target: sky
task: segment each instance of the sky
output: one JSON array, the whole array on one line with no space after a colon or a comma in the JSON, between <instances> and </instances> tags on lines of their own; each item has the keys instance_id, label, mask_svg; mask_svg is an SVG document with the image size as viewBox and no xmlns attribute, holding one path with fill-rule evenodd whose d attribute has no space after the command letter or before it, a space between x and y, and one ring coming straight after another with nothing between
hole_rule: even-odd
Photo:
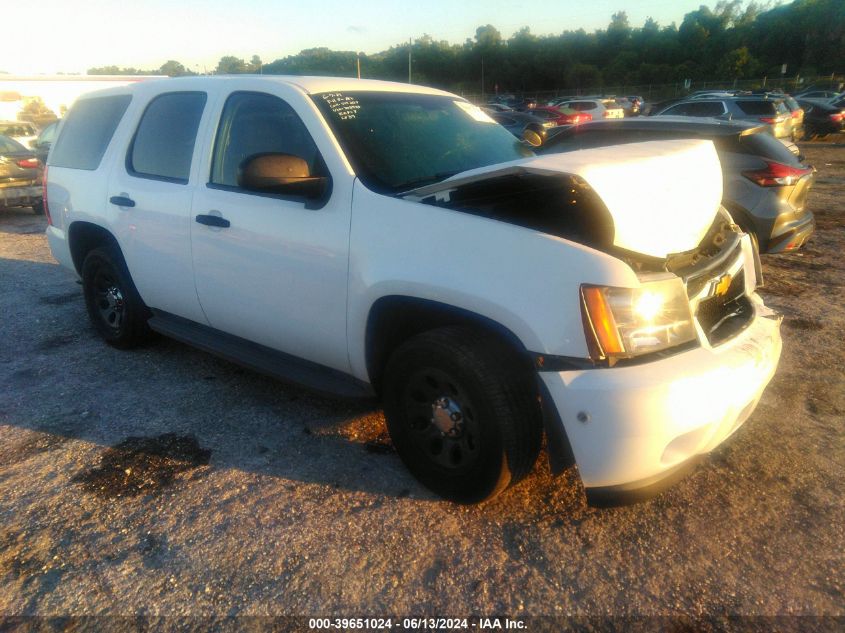
<instances>
[{"instance_id":1,"label":"sky","mask_svg":"<svg viewBox=\"0 0 845 633\"><path fill-rule=\"evenodd\" d=\"M248 60L256 53L266 63L316 46L373 53L427 33L436 39L459 43L474 35L476 27L490 23L508 37L525 25L538 35L582 28L588 31L606 27L614 11L625 10L632 26L641 26L649 15L663 25L682 22L683 15L703 3L713 5L709 0L544 0L524 1L498 0L372 0L364 2L349 0L171 0L40 0L36 5L16 1L3 8L4 24L17 26L4 29L0 71L17 74L84 73L88 68L109 65L157 70L167 59L175 59L197 73L213 69L222 55L234 55Z\"/></svg>"}]
</instances>

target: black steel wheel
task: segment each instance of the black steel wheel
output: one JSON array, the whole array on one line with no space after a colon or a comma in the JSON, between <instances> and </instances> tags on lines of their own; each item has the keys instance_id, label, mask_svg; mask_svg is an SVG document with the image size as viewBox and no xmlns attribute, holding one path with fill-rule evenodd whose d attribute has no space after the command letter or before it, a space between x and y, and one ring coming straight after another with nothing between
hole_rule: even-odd
<instances>
[{"instance_id":1,"label":"black steel wheel","mask_svg":"<svg viewBox=\"0 0 845 633\"><path fill-rule=\"evenodd\" d=\"M132 348L143 342L150 333L146 323L149 317L149 312L137 292L129 274L122 256L116 247L104 247L92 250L86 257L82 267L82 280L86 306L91 322L102 338L109 344L119 348Z\"/></svg>"},{"instance_id":2,"label":"black steel wheel","mask_svg":"<svg viewBox=\"0 0 845 633\"><path fill-rule=\"evenodd\" d=\"M540 412L530 364L495 336L461 327L449 327L426 332L407 341L393 353L386 368L383 389L388 430L399 455L414 475L425 485L443 497L460 503L475 503L492 498L524 477L532 468L539 451L542 433Z\"/></svg>"}]
</instances>

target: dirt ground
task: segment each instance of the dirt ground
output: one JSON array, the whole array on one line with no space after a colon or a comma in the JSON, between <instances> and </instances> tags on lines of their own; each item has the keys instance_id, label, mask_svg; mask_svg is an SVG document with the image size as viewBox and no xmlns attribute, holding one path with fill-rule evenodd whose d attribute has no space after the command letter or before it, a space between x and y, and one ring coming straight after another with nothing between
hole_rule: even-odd
<instances>
[{"instance_id":1,"label":"dirt ground","mask_svg":"<svg viewBox=\"0 0 845 633\"><path fill-rule=\"evenodd\" d=\"M590 509L574 469L553 479L543 457L527 481L482 507L459 507L434 498L408 475L386 439L380 410L324 399L263 377L164 338L138 351L120 352L101 343L87 323L79 284L52 260L44 235L44 221L27 210L0 211L0 615L232 616L247 615L443 616L476 614L545 615L845 615L845 498L845 287L845 145L806 144L804 151L819 173L809 201L819 223L815 238L797 255L764 257L765 300L784 314L784 350L778 373L746 426L675 487L649 502L615 509Z\"/></svg>"}]
</instances>

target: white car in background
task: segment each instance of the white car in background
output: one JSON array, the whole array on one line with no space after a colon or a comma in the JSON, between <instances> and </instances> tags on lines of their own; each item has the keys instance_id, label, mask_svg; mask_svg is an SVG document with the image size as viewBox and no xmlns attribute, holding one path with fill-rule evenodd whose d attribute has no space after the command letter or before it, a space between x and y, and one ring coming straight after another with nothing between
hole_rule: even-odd
<instances>
[{"instance_id":1,"label":"white car in background","mask_svg":"<svg viewBox=\"0 0 845 633\"><path fill-rule=\"evenodd\" d=\"M551 105L562 108L567 108L591 114L594 120L605 118L624 118L624 110L614 99L596 98L565 98L556 100Z\"/></svg>"},{"instance_id":2,"label":"white car in background","mask_svg":"<svg viewBox=\"0 0 845 633\"><path fill-rule=\"evenodd\" d=\"M720 206L722 174L712 142L688 140L649 142L538 157L477 107L452 93L406 84L334 77L178 77L83 95L70 110L49 155L46 195L49 243L56 260L80 276L89 317L105 342L130 349L153 330L272 375L336 394L383 399L388 430L398 455L420 481L447 499L467 503L491 498L530 473L541 448L544 430L554 472L574 461L592 503L614 503L654 493L735 432L750 415L775 371L781 350L780 321L755 292L762 275L752 244ZM96 345L90 363L100 361Z\"/></svg>"},{"instance_id":3,"label":"white car in background","mask_svg":"<svg viewBox=\"0 0 845 633\"><path fill-rule=\"evenodd\" d=\"M33 141L37 138L38 132L33 124L25 121L0 121L0 136L4 136L12 139L22 144L25 148L30 149Z\"/></svg>"}]
</instances>

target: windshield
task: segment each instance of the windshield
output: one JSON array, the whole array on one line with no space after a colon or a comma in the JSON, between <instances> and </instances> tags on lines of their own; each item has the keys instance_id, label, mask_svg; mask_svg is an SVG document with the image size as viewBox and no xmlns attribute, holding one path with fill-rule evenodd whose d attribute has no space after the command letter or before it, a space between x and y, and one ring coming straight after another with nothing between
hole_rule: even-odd
<instances>
[{"instance_id":1,"label":"windshield","mask_svg":"<svg viewBox=\"0 0 845 633\"><path fill-rule=\"evenodd\" d=\"M531 156L532 152L509 132L477 107L455 97L406 93L352 91L327 93L312 97L338 139L357 175L369 189L382 193L395 194L442 180L462 171Z\"/></svg>"}]
</instances>

